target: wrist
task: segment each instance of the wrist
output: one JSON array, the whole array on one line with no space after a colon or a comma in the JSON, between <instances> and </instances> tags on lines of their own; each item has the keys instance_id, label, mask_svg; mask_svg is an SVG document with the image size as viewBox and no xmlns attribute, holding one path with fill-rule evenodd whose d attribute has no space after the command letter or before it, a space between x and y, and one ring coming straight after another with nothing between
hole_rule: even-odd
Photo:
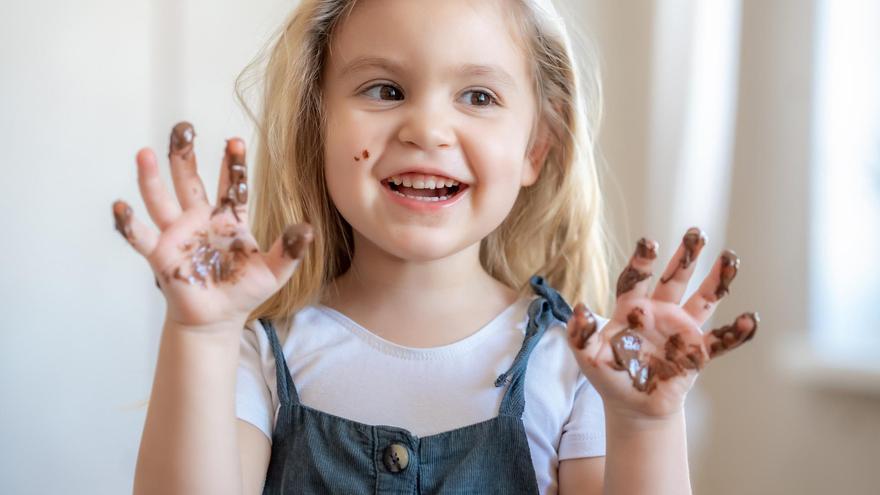
<instances>
[{"instance_id":1,"label":"wrist","mask_svg":"<svg viewBox=\"0 0 880 495\"><path fill-rule=\"evenodd\" d=\"M632 432L665 430L674 429L684 424L685 415L683 407L674 410L670 412L659 415L649 415L629 409L615 407L612 405L606 405L605 410L605 417L609 430L615 430Z\"/></svg>"}]
</instances>

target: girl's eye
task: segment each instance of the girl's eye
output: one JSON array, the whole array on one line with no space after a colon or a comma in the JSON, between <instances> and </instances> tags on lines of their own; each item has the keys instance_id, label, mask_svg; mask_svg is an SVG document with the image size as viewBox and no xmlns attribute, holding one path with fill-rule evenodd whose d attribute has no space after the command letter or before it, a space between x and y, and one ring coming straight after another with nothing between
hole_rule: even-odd
<instances>
[{"instance_id":1,"label":"girl's eye","mask_svg":"<svg viewBox=\"0 0 880 495\"><path fill-rule=\"evenodd\" d=\"M397 88L388 84L378 84L368 88L362 93L374 99L395 101L396 100L403 100L403 93Z\"/></svg>"},{"instance_id":2,"label":"girl's eye","mask_svg":"<svg viewBox=\"0 0 880 495\"><path fill-rule=\"evenodd\" d=\"M496 98L489 93L485 91L479 90L470 90L463 93L466 95L470 94L471 96L467 100L468 103L477 106L489 106L494 105L498 103Z\"/></svg>"}]
</instances>

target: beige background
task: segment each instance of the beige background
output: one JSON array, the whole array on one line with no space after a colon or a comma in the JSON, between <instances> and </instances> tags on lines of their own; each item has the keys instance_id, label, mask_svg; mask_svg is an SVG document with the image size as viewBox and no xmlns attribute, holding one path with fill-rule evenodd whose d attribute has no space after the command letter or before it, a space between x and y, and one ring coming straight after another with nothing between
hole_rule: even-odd
<instances>
[{"instance_id":1,"label":"beige background","mask_svg":"<svg viewBox=\"0 0 880 495\"><path fill-rule=\"evenodd\" d=\"M171 125L182 118L194 122L205 183L214 185L224 137L251 136L250 127L232 99L231 82L289 7L290 1L111 0L5 0L0 18L0 134L5 194L0 195L2 275L0 285L0 493L124 493L129 491L145 411L132 406L149 394L164 304L145 265L113 230L110 203L125 197L141 217L147 216L138 196L133 158L138 147L151 146L162 155ZM734 113L731 123L729 201L722 201L725 221L715 225L709 248L734 247L743 259L742 271L716 321L727 321L744 309L760 309L763 325L756 341L712 365L701 377L688 405L695 493L708 494L873 494L880 484L880 377L820 368L802 351L808 330L809 266L815 262L806 246L810 227L809 174L816 5L808 0L735 1L740 15ZM657 14L661 6L688 15L697 1L570 0L574 23L585 26L601 48L605 102L601 149L608 165L604 178L613 230L624 247L645 233L667 239L672 225L656 226L663 196L651 182L657 180L656 131L650 127L657 104L654 84L667 68L655 66Z\"/></svg>"}]
</instances>

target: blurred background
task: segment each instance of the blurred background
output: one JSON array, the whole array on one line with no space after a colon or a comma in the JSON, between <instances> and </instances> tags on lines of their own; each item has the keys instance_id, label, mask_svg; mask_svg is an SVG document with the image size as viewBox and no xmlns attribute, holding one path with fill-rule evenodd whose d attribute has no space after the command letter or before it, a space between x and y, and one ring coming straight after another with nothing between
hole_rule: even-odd
<instances>
[{"instance_id":1,"label":"blurred background","mask_svg":"<svg viewBox=\"0 0 880 495\"><path fill-rule=\"evenodd\" d=\"M880 0L556 0L573 28L585 34L578 46L598 48L604 88L604 114L599 141L611 229L624 254L642 234L658 239L665 259L688 226L699 225L708 233L710 254L730 246L742 257L741 273L715 318L713 328L748 310L759 310L762 322L755 341L711 365L688 398L689 450L695 494L876 494L880 483L880 233ZM238 135L253 140L252 128L232 96L233 81L289 10L291 1L110 0L3 0L0 21L0 136L5 193L0 195L2 276L0 283L0 493L120 494L129 492L155 365L164 304L145 263L114 230L109 206L117 198L127 199L140 219L148 218L137 189L134 156L139 147L151 146L163 160L171 125L185 119L195 123L201 171L206 185L215 184L225 138ZM711 256L697 270L706 273Z\"/></svg>"}]
</instances>

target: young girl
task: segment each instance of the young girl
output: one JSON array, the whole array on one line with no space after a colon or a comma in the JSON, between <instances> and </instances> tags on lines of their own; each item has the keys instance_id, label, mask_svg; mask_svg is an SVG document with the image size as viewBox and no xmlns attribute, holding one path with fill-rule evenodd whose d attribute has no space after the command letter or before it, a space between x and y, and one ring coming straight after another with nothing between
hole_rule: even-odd
<instances>
[{"instance_id":1,"label":"young girl","mask_svg":"<svg viewBox=\"0 0 880 495\"><path fill-rule=\"evenodd\" d=\"M690 492L683 403L700 370L711 359L755 335L757 316L746 313L731 324L704 334L700 331L737 272L738 259L725 251L698 290L681 306L681 299L706 240L698 229L689 229L653 291L649 290L658 244L642 238L618 281L610 321L593 315L580 300L602 313L609 288L592 143L570 42L549 0L303 0L284 24L268 58L256 161L257 196L250 216L244 141L228 139L215 205L210 204L196 169L193 127L184 121L173 128L168 151L177 203L159 180L155 155L147 148L137 154L140 190L159 233L137 220L123 201L113 204L117 228L149 262L168 305L134 483L135 493L445 493L678 494Z\"/></svg>"}]
</instances>

